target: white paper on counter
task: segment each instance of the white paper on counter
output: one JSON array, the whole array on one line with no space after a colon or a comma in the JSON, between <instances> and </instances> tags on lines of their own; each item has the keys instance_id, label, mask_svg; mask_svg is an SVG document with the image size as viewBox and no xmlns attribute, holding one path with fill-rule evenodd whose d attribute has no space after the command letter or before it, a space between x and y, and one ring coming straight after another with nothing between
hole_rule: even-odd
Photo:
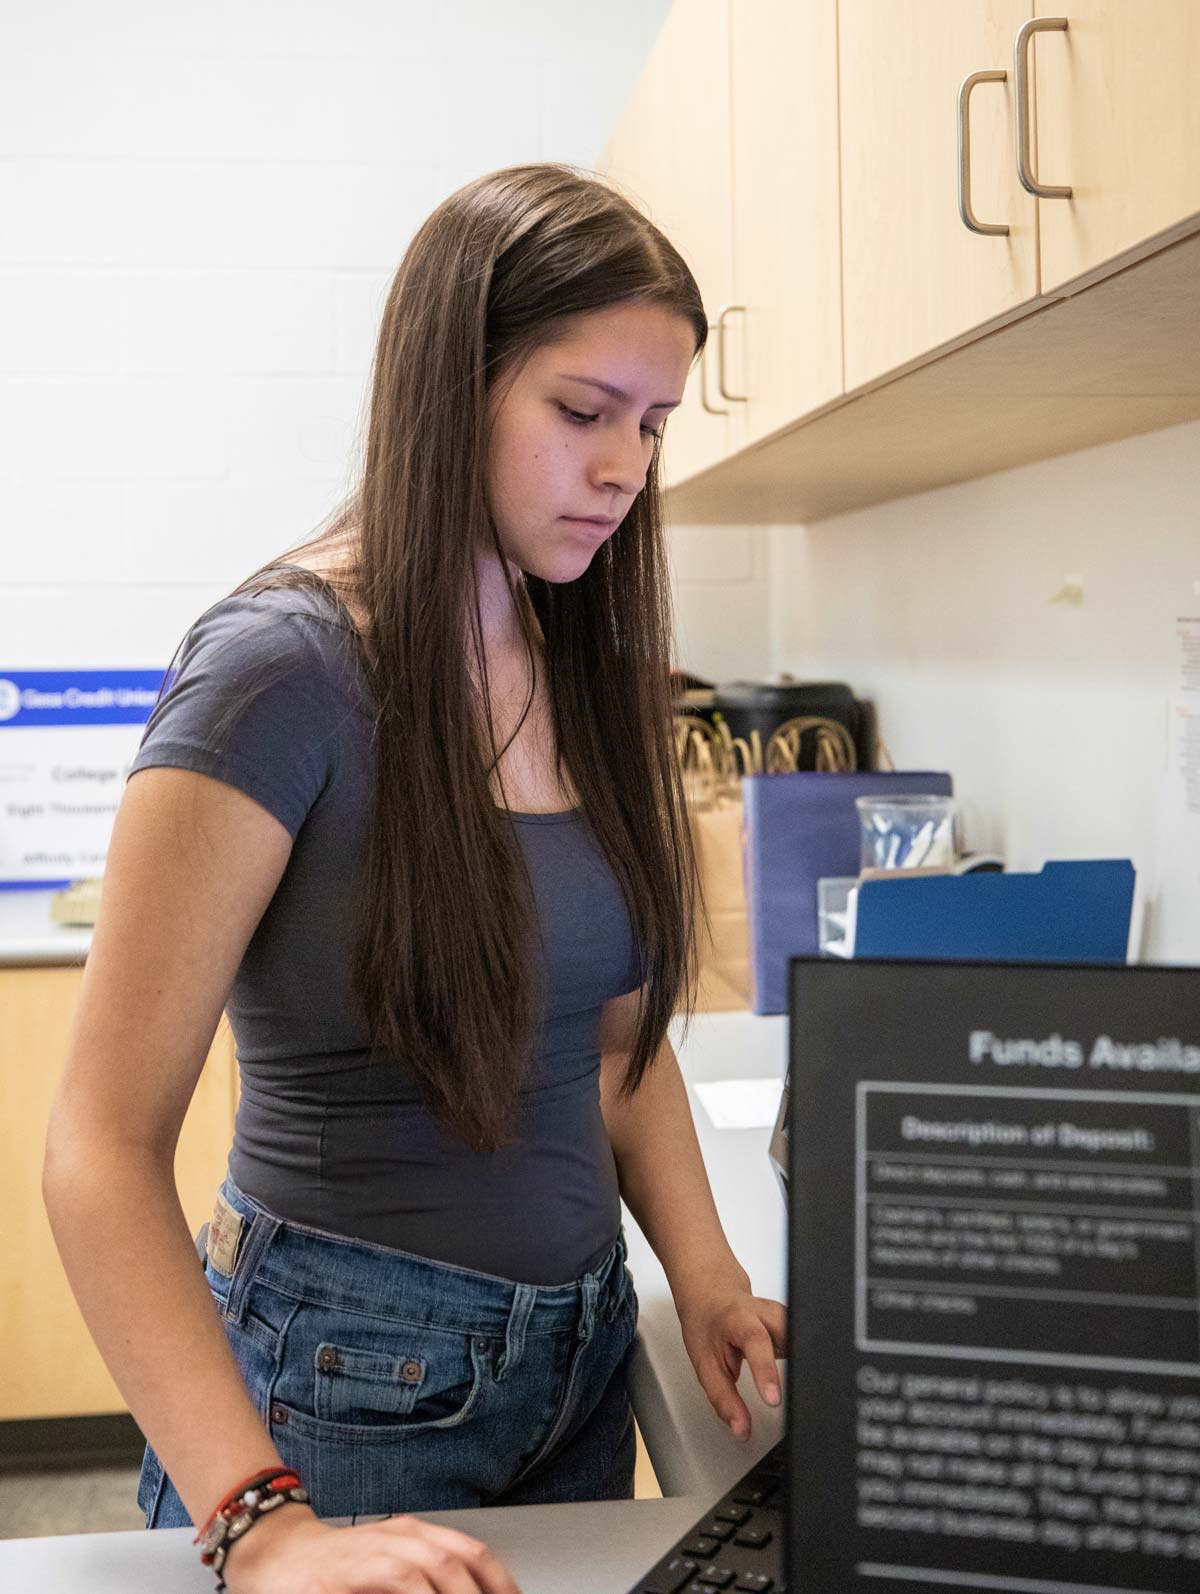
<instances>
[{"instance_id":1,"label":"white paper on counter","mask_svg":"<svg viewBox=\"0 0 1200 1594\"><path fill-rule=\"evenodd\" d=\"M697 1082L694 1088L715 1128L773 1128L777 1117L784 1083L780 1078L752 1078Z\"/></svg>"}]
</instances>

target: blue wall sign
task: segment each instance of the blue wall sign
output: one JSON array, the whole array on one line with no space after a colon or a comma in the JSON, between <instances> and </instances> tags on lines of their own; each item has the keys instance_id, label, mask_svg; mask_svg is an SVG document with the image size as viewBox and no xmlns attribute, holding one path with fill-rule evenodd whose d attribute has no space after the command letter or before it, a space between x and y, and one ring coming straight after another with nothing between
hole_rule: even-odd
<instances>
[{"instance_id":1,"label":"blue wall sign","mask_svg":"<svg viewBox=\"0 0 1200 1594\"><path fill-rule=\"evenodd\" d=\"M116 670L30 671L0 670L0 889L46 889L102 874L115 815L131 763L163 683L163 670Z\"/></svg>"}]
</instances>

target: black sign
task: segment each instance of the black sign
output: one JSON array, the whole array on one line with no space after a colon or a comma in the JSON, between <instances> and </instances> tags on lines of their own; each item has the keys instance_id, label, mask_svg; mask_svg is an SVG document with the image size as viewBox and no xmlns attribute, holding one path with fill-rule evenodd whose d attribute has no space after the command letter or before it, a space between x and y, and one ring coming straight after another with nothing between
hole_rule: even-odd
<instances>
[{"instance_id":1,"label":"black sign","mask_svg":"<svg viewBox=\"0 0 1200 1594\"><path fill-rule=\"evenodd\" d=\"M1180 1594L1200 1588L1200 969L1151 967L945 964L795 959L790 970L789 1586L814 1594L910 1594L919 1587L955 1594Z\"/></svg>"}]
</instances>

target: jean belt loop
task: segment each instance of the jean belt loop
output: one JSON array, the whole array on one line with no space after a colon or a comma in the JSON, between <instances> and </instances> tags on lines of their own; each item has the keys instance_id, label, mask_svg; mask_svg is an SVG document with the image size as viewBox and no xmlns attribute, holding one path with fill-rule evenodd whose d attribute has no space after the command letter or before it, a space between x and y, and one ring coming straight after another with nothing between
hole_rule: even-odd
<instances>
[{"instance_id":1,"label":"jean belt loop","mask_svg":"<svg viewBox=\"0 0 1200 1594\"><path fill-rule=\"evenodd\" d=\"M281 1226L281 1220L263 1210L256 1210L242 1239L239 1253L234 1266L234 1273L229 1292L225 1316L236 1325L242 1325L248 1289L267 1246Z\"/></svg>"},{"instance_id":2,"label":"jean belt loop","mask_svg":"<svg viewBox=\"0 0 1200 1594\"><path fill-rule=\"evenodd\" d=\"M619 1242L611 1258L611 1264L607 1269L604 1288L607 1297L604 1313L606 1322L612 1322L616 1315L623 1291L625 1268L624 1255Z\"/></svg>"},{"instance_id":3,"label":"jean belt loop","mask_svg":"<svg viewBox=\"0 0 1200 1594\"><path fill-rule=\"evenodd\" d=\"M604 1308L606 1321L612 1321L616 1314L617 1306L624 1287L627 1253L623 1225L601 1270L603 1291L607 1296L607 1302Z\"/></svg>"},{"instance_id":4,"label":"jean belt loop","mask_svg":"<svg viewBox=\"0 0 1200 1594\"><path fill-rule=\"evenodd\" d=\"M536 1287L525 1283L517 1283L506 1327L505 1349L495 1372L495 1381L500 1381L520 1364L523 1354L526 1328L536 1300Z\"/></svg>"},{"instance_id":5,"label":"jean belt loop","mask_svg":"<svg viewBox=\"0 0 1200 1594\"><path fill-rule=\"evenodd\" d=\"M596 1307L600 1286L595 1274L584 1274L581 1280L581 1289L582 1295L578 1338L585 1343L589 1341L593 1332L596 1314Z\"/></svg>"}]
</instances>

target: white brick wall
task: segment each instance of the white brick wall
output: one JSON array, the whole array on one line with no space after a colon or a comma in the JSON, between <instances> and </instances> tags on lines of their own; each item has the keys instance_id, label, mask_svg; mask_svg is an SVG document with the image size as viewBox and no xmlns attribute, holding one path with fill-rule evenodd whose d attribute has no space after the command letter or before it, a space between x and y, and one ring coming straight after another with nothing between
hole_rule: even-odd
<instances>
[{"instance_id":1,"label":"white brick wall","mask_svg":"<svg viewBox=\"0 0 1200 1594\"><path fill-rule=\"evenodd\" d=\"M254 0L104 0L41 0L0 25L0 668L164 665L191 619L267 556L297 542L320 522L352 481L364 419L367 375L384 293L413 231L444 196L477 173L527 159L595 163L669 8L669 0L614 0L589 12L544 0L437 0L316 0L288 9Z\"/></svg>"}]
</instances>

